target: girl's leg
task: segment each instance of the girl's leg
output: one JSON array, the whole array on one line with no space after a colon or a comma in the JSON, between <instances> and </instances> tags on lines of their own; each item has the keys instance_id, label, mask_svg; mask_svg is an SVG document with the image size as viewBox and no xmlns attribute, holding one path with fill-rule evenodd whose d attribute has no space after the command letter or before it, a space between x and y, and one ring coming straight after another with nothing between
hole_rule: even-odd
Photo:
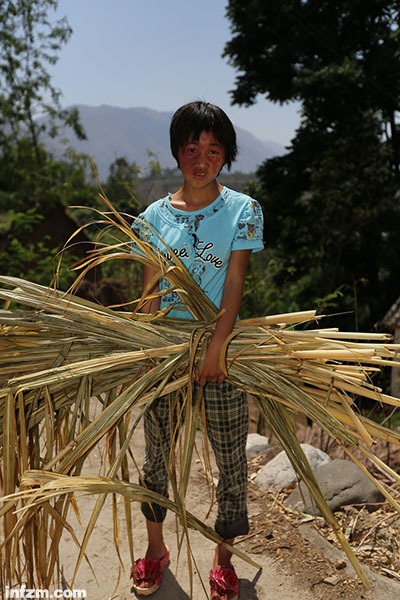
<instances>
[{"instance_id":1,"label":"girl's leg","mask_svg":"<svg viewBox=\"0 0 400 600\"><path fill-rule=\"evenodd\" d=\"M214 567L218 566L218 565L230 568L232 566L231 559L233 554L222 545L218 544L215 550L214 563ZM234 542L234 538L225 540L225 542L232 546Z\"/></svg>"},{"instance_id":2,"label":"girl's leg","mask_svg":"<svg viewBox=\"0 0 400 600\"><path fill-rule=\"evenodd\" d=\"M171 420L170 402L168 397L161 397L144 416L145 454L143 468L143 486L164 496L168 496L168 471L165 462L169 456L171 441ZM159 583L146 573L146 558L160 561L168 556L169 551L163 539L163 524L166 514L166 509L159 504L143 502L141 506L142 512L146 518L146 524L148 543L144 559L138 559L132 569L132 574L135 589L138 594L147 594L146 589L155 587Z\"/></svg>"},{"instance_id":3,"label":"girl's leg","mask_svg":"<svg viewBox=\"0 0 400 600\"><path fill-rule=\"evenodd\" d=\"M168 461L171 443L171 421L170 400L167 395L158 399L153 403L153 407L144 414L144 422L145 452L143 467L143 483L145 487L164 496L168 496L168 473L166 463L166 459ZM162 523L166 515L166 509L159 504L143 502L141 506L142 511L147 520L158 523Z\"/></svg>"},{"instance_id":4,"label":"girl's leg","mask_svg":"<svg viewBox=\"0 0 400 600\"><path fill-rule=\"evenodd\" d=\"M154 522L146 519L146 523L148 539L148 546L146 554L146 558L151 558L155 560L160 560L167 554L168 550L163 538L163 522Z\"/></svg>"},{"instance_id":5,"label":"girl's leg","mask_svg":"<svg viewBox=\"0 0 400 600\"><path fill-rule=\"evenodd\" d=\"M248 534L249 526L247 514L247 467L246 446L248 431L248 408L246 395L234 388L231 384L225 382L218 384L206 384L203 389L205 407L207 434L214 452L219 472L217 490L218 511L214 530L231 546L236 536ZM237 600L239 595L239 582L231 562L232 553L220 544L216 546L213 568L210 573L211 600Z\"/></svg>"},{"instance_id":6,"label":"girl's leg","mask_svg":"<svg viewBox=\"0 0 400 600\"><path fill-rule=\"evenodd\" d=\"M219 472L219 477L217 489L218 511L215 527L216 532L225 540L230 540L239 535L248 534L249 528L247 513L247 467L246 446L248 430L248 408L246 394L237 390L230 384L225 382L217 384L207 383L203 389L205 406L207 434L214 452ZM225 563L228 559L225 548L217 549L218 559Z\"/></svg>"}]
</instances>

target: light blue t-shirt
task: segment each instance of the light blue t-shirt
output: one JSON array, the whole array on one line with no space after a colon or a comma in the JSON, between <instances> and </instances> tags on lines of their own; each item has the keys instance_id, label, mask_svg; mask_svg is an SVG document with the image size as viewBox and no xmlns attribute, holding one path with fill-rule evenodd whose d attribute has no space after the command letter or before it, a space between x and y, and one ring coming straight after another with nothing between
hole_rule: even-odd
<instances>
[{"instance_id":1,"label":"light blue t-shirt","mask_svg":"<svg viewBox=\"0 0 400 600\"><path fill-rule=\"evenodd\" d=\"M232 251L249 249L255 252L263 249L263 214L259 203L247 195L225 187L215 201L206 207L195 211L185 211L174 208L171 204L169 195L151 204L138 217L146 222L158 233L165 244L144 224L134 221L133 230L140 238L148 241L164 255L168 257L168 248L181 260L190 274L217 308L220 306L229 259ZM172 317L193 319L192 315L185 308L178 295L172 290L161 297L161 309L174 303L174 308L167 314ZM160 283L160 289L166 289L171 286L164 278Z\"/></svg>"}]
</instances>

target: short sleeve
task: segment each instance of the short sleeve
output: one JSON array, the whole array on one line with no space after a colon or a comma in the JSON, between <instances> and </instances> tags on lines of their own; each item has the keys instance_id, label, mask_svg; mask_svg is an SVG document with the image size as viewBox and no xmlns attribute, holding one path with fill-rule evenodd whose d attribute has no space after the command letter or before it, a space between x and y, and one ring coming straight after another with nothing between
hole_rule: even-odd
<instances>
[{"instance_id":1,"label":"short sleeve","mask_svg":"<svg viewBox=\"0 0 400 600\"><path fill-rule=\"evenodd\" d=\"M146 212L141 212L138 216L134 218L131 228L134 235L134 237L131 242L131 252L134 254L142 254L139 248L137 243L135 241L135 237L141 241L144 241L156 246L155 235L151 227L147 225L148 220Z\"/></svg>"},{"instance_id":2,"label":"short sleeve","mask_svg":"<svg viewBox=\"0 0 400 600\"><path fill-rule=\"evenodd\" d=\"M263 234L263 214L260 204L255 200L247 196L245 204L242 210L237 223L237 227L232 245L232 250L251 249L253 253L264 249Z\"/></svg>"}]
</instances>

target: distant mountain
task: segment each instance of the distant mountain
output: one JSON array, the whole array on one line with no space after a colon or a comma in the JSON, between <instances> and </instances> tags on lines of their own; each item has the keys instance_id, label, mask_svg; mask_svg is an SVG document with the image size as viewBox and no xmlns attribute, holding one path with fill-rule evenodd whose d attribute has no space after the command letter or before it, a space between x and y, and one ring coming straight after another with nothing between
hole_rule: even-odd
<instances>
[{"instance_id":1,"label":"distant mountain","mask_svg":"<svg viewBox=\"0 0 400 600\"><path fill-rule=\"evenodd\" d=\"M163 168L175 168L176 164L170 153L169 144L169 126L172 112L161 112L146 108L122 108L106 105L97 106L77 105L88 139L84 141L77 140L71 130L61 130L59 138L45 140L46 144L56 157L61 157L65 150L65 144L72 146L76 151L86 153L93 157L102 180L107 178L110 164L118 157L124 156L129 162L135 162L141 167L145 168L149 161L148 152L153 152ZM284 153L285 149L277 143L260 140L246 130L236 127L239 150L239 157L232 167L232 172L239 171L245 173L252 173L265 159Z\"/></svg>"}]
</instances>

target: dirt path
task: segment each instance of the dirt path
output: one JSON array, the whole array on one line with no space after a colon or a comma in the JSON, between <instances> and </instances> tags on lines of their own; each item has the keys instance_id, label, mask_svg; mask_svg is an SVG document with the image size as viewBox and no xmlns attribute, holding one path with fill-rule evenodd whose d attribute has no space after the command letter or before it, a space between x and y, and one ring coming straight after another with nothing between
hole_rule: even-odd
<instances>
[{"instance_id":1,"label":"dirt path","mask_svg":"<svg viewBox=\"0 0 400 600\"><path fill-rule=\"evenodd\" d=\"M240 600L335 600L341 598L348 600L398 600L400 596L400 584L381 576L371 575L373 587L372 591L365 591L355 578L352 569L341 553L320 537L311 526L292 527L279 523L278 515L275 528L272 521L271 527L276 543L273 549L266 544L265 548L251 543L252 538L238 546L263 567L258 569L239 559L234 560L241 587ZM94 574L85 562L79 570L73 588L86 590L88 600L126 600L135 598L129 577L130 561L122 517L123 511L121 500L120 556L125 569L123 572L114 547L111 502L109 498L106 506L89 544L88 553ZM193 553L192 572L191 578L186 543L178 557L177 529L174 515L168 514L165 524L165 538L171 550L171 564L165 572L161 589L150 597L156 600L199 600L208 598L208 576L214 549L213 543L195 531L190 532L190 542ZM210 508L206 481L198 462L194 459L187 501L188 509L204 520ZM71 581L77 554L77 549L70 535L66 533L60 548L60 556L65 580ZM146 546L144 522L137 504L133 508L133 525L135 553L139 557ZM249 514L255 528L261 526L266 529L265 520L259 521L266 507L261 495L250 493ZM91 496L78 498L83 526L87 522L94 500ZM134 457L141 457L143 453L143 438L140 430L135 438ZM91 459L91 463L85 474L99 474L100 452ZM83 527L71 515L77 537L82 539ZM212 527L214 520L214 513L205 521Z\"/></svg>"}]
</instances>

